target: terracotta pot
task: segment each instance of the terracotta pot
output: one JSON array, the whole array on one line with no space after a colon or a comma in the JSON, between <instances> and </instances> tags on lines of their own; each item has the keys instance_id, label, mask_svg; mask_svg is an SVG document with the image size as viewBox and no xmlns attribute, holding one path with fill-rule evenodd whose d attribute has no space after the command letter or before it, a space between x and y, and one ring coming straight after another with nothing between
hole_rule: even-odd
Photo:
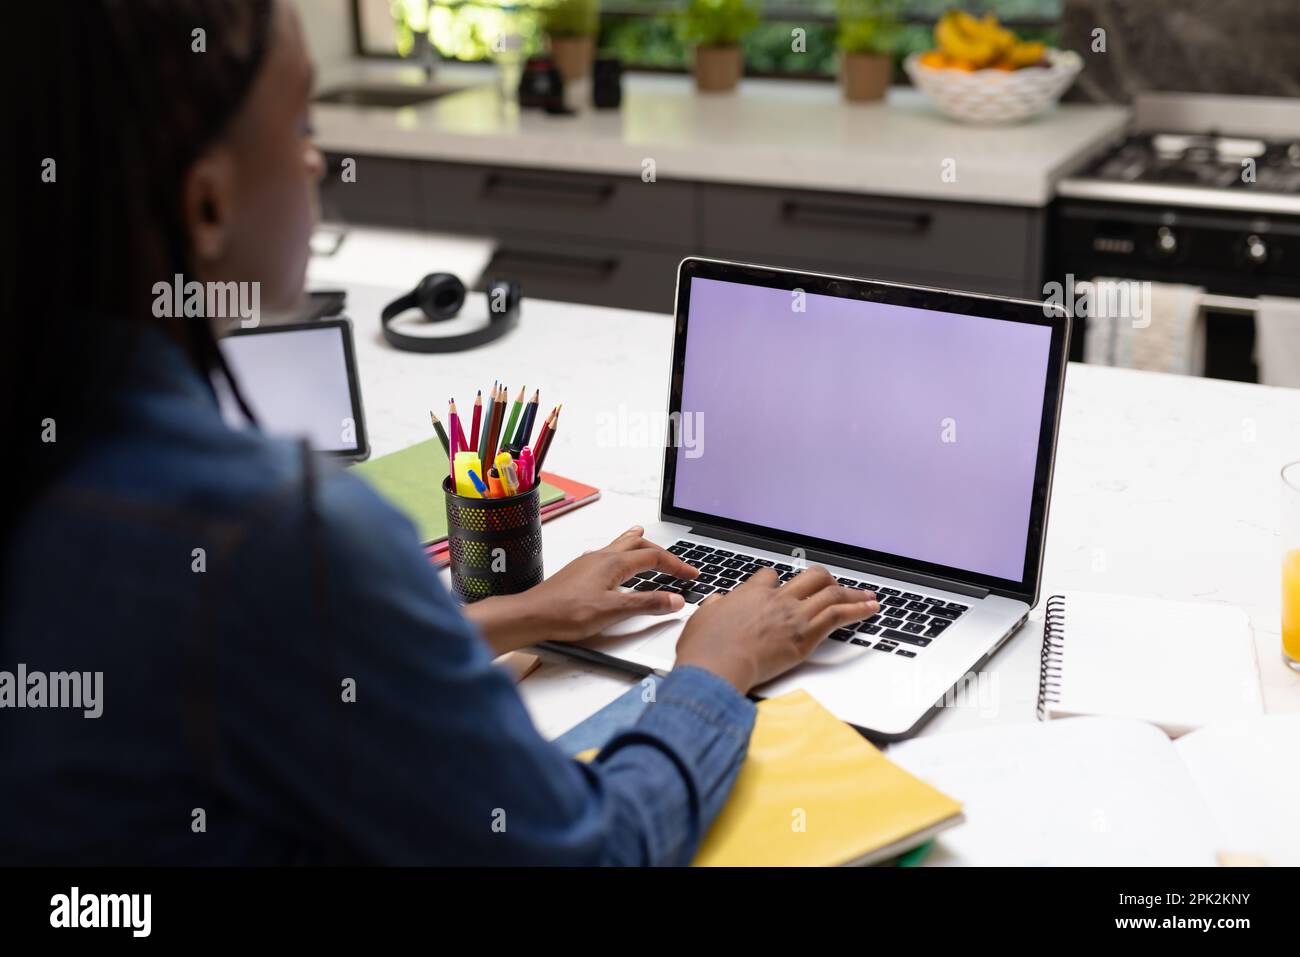
<instances>
[{"instance_id":1,"label":"terracotta pot","mask_svg":"<svg viewBox=\"0 0 1300 957\"><path fill-rule=\"evenodd\" d=\"M883 99L891 83L893 62L890 56L881 54L859 53L842 53L839 75L844 98L850 101L878 101Z\"/></svg>"},{"instance_id":2,"label":"terracotta pot","mask_svg":"<svg viewBox=\"0 0 1300 957\"><path fill-rule=\"evenodd\" d=\"M743 71L743 59L741 47L696 47L694 53L694 75L697 90L701 92L727 92L735 89Z\"/></svg>"},{"instance_id":3,"label":"terracotta pot","mask_svg":"<svg viewBox=\"0 0 1300 957\"><path fill-rule=\"evenodd\" d=\"M551 54L557 68L565 81L570 81L585 78L590 75L595 51L595 38L591 36L550 36L549 41Z\"/></svg>"}]
</instances>

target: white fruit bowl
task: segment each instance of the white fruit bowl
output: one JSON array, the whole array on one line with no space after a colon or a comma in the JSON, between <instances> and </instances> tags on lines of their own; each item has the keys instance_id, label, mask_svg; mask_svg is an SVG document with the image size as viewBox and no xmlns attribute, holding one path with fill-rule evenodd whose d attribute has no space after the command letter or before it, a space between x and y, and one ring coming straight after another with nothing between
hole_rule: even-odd
<instances>
[{"instance_id":1,"label":"white fruit bowl","mask_svg":"<svg viewBox=\"0 0 1300 957\"><path fill-rule=\"evenodd\" d=\"M1050 65L1007 71L989 68L971 72L953 68L936 68L920 63L921 54L915 53L905 58L904 67L915 86L926 94L940 111L951 118L965 123L991 125L1020 122L1041 114L1058 101L1082 69L1082 59L1076 52L1051 49L1044 54Z\"/></svg>"}]
</instances>

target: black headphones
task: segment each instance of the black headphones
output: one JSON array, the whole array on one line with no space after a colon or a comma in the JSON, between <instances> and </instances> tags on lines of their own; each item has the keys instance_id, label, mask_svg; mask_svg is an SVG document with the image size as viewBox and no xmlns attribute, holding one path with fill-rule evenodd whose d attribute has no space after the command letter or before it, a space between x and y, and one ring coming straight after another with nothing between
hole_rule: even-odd
<instances>
[{"instance_id":1,"label":"black headphones","mask_svg":"<svg viewBox=\"0 0 1300 957\"><path fill-rule=\"evenodd\" d=\"M417 306L431 322L445 321L458 315L466 297L466 288L459 278L449 273L432 273L424 277L412 291L390 302L381 312L381 328L385 340L397 349L428 353L444 353L464 351L495 341L515 327L519 320L522 295L520 283L509 280L493 280L487 285L488 321L486 325L471 332L452 336L413 336L396 331L390 324L395 317L409 309Z\"/></svg>"}]
</instances>

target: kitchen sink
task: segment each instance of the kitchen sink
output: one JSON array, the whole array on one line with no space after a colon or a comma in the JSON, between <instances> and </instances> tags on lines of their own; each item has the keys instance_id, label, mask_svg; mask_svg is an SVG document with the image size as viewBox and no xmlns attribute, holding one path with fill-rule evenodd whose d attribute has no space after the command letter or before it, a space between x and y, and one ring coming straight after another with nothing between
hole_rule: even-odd
<instances>
[{"instance_id":1,"label":"kitchen sink","mask_svg":"<svg viewBox=\"0 0 1300 957\"><path fill-rule=\"evenodd\" d=\"M321 92L314 98L316 103L395 109L417 105L460 91L463 87L373 86L343 86Z\"/></svg>"}]
</instances>

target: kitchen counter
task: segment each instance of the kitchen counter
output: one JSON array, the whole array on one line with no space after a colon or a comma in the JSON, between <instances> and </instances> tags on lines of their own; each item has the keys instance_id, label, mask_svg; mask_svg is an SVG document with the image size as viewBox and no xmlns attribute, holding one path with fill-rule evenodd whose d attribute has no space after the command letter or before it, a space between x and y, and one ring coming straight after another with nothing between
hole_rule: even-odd
<instances>
[{"instance_id":1,"label":"kitchen counter","mask_svg":"<svg viewBox=\"0 0 1300 957\"><path fill-rule=\"evenodd\" d=\"M626 175L639 180L645 160L654 160L657 179L784 187L1042 208L1052 199L1054 184L1123 133L1129 111L1113 106L1061 105L1028 124L996 128L967 127L942 117L916 89L894 88L884 104L846 104L834 84L772 79L745 79L736 94L697 95L687 75L631 74L624 78L623 107L616 111L581 110L568 118L504 106L495 89L495 72L484 66L458 65L440 67L434 84L465 89L416 106L394 109L318 104L313 106L318 145L333 153ZM321 90L358 82L389 86L422 84L423 72L410 65L354 61L322 71ZM945 167L956 170L950 182L942 176Z\"/></svg>"},{"instance_id":2,"label":"kitchen counter","mask_svg":"<svg viewBox=\"0 0 1300 957\"><path fill-rule=\"evenodd\" d=\"M1264 700L1269 712L1300 712L1300 677L1285 666L1280 657L1279 469L1300 455L1300 390L1073 364L1068 369L1044 569L1043 596L1076 589L1171 599L1230 603L1246 609L1253 624ZM453 395L464 403L494 378L540 388L544 407L563 400L566 409L547 465L558 473L602 488L601 500L545 525L545 561L548 574L638 522L655 530L662 451L659 439L609 447L606 422L651 422L664 411L673 323L668 315L527 299L517 331L468 355L424 355L393 350L382 341L377 318L382 305L419 279L394 251L413 241L431 244L417 253L439 257L427 267L458 268L467 278L487 254L486 246L447 238L355 230L345 243L346 257L312 259L312 285L343 285L349 289L348 311L356 325L357 358L373 452L379 456L429 437L428 403ZM924 734L1034 720L1043 611L1042 603L989 665L993 700L958 701L935 716ZM520 688L540 731L553 737L603 706L635 681L625 673L550 656ZM482 295L473 295L463 317L440 326L438 333L462 332L486 314Z\"/></svg>"}]
</instances>

